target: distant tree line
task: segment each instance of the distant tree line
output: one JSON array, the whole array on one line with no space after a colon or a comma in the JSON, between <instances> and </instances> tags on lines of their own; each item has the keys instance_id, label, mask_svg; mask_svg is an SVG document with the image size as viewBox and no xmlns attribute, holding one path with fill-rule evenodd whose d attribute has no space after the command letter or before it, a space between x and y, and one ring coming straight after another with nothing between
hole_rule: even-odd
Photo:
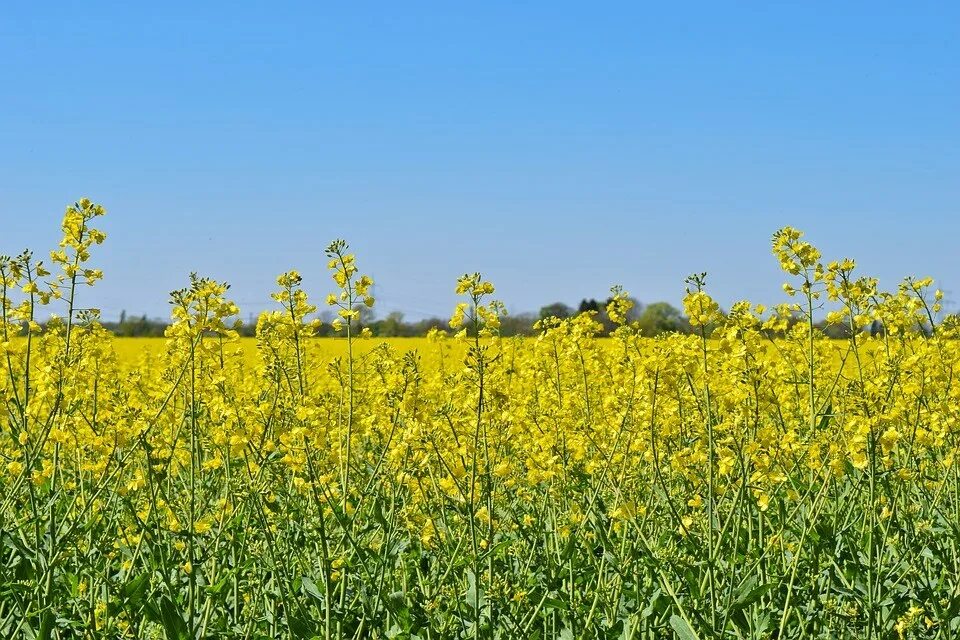
<instances>
[{"instance_id":1,"label":"distant tree line","mask_svg":"<svg viewBox=\"0 0 960 640\"><path fill-rule=\"evenodd\" d=\"M687 320L678 309L666 302L655 302L648 305L632 298L633 305L627 316L629 321L637 323L644 335L652 336L670 332L679 333L690 333L691 328ZM592 298L582 299L576 310L560 301L540 308L539 319L550 317L567 318L583 312L595 312L597 321L601 323L606 331L611 331L616 327L607 315L606 308L611 299L599 300Z\"/></svg>"},{"instance_id":2,"label":"distant tree line","mask_svg":"<svg viewBox=\"0 0 960 640\"><path fill-rule=\"evenodd\" d=\"M156 319L149 319L146 314L141 316L132 318L128 317L126 311L122 311L120 317L119 322L101 322L102 326L115 335L121 337L162 337L167 326L168 322Z\"/></svg>"},{"instance_id":3,"label":"distant tree line","mask_svg":"<svg viewBox=\"0 0 960 640\"><path fill-rule=\"evenodd\" d=\"M536 314L527 312L508 315L501 319L501 334L505 336L532 335L536 333L535 325L540 320L550 317L565 319L584 312L595 312L595 318L608 332L616 328L607 316L606 306L610 299L584 298L576 308L560 302L543 306ZM449 330L448 318L434 317L416 320L407 320L402 312L394 311L381 318L377 318L372 310L364 306L358 306L360 328L368 327L373 335L380 337L412 337L425 336L430 329ZM629 315L629 320L638 322L645 335L656 335L667 332L690 333L690 326L680 311L665 301L646 305L634 300L634 306ZM129 316L124 310L117 322L108 321L102 322L104 327L119 337L162 337L169 322L161 319L149 318L146 314L139 316ZM322 322L317 335L324 336L338 335L330 325L334 315L328 311L320 314ZM242 324L239 331L242 336L255 336L257 324L252 320Z\"/></svg>"},{"instance_id":4,"label":"distant tree line","mask_svg":"<svg viewBox=\"0 0 960 640\"><path fill-rule=\"evenodd\" d=\"M533 335L537 332L535 326L538 321L550 317L564 319L586 312L594 312L594 317L603 327L605 332L611 331L616 327L606 314L607 299L583 298L575 308L562 302L555 302L541 307L538 313L521 313L501 318L501 332L502 336ZM417 337L426 335L431 329L449 330L448 318L435 317L407 321L402 312L394 311L381 318L375 316L373 310L359 305L359 328L369 328L373 335L379 337ZM628 315L629 322L636 323L646 337L667 333L691 334L691 326L680 310L666 302L642 303L633 298L634 305ZM123 311L118 322L104 321L102 325L118 337L162 337L169 323L163 319L149 318L145 315L130 317ZM828 338L849 338L849 328L845 325L829 324L821 320L815 324ZM327 311L320 314L322 322L317 334L322 337L340 335L330 326L334 313ZM242 324L239 330L240 336L251 337L256 334L256 322L250 321ZM875 321L866 331L874 335L883 335L883 325ZM788 326L804 320L798 316L788 321Z\"/></svg>"}]
</instances>

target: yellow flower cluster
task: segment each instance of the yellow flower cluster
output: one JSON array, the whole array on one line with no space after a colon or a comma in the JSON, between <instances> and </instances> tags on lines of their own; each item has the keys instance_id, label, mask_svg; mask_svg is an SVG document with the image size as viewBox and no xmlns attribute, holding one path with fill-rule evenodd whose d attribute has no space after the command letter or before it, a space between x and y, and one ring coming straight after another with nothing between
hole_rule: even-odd
<instances>
[{"instance_id":1,"label":"yellow flower cluster","mask_svg":"<svg viewBox=\"0 0 960 640\"><path fill-rule=\"evenodd\" d=\"M115 356L119 344L76 301L76 288L100 277L89 265L90 249L105 237L89 225L104 209L85 200L67 209L54 279L30 253L0 258L0 394L7 412L0 438L0 516L3 526L0 635L55 636L81 628L98 637L573 637L665 637L951 637L959 622L956 527L960 519L959 327L942 313L942 295L929 279L908 279L894 292L881 292L875 279L855 276L852 259L821 265L819 252L790 227L774 235L774 252L801 301L768 308L742 300L725 310L707 293L705 273L690 277L683 307L696 334L645 338L629 319L632 301L615 286L606 313L619 328L607 337L592 314L543 320L534 338L501 338L498 327L505 311L480 273L461 276L450 326L462 338L355 344L361 308L373 307L372 285L342 240L326 248L335 291L326 297L344 337L335 341L316 339L318 322L298 271L280 274L273 299L280 308L261 314L253 342L240 340L227 284L196 276L171 296L172 321L162 350L131 363ZM40 325L41 309L61 298L67 305L65 318ZM843 339L827 339L820 316L847 331Z\"/></svg>"}]
</instances>

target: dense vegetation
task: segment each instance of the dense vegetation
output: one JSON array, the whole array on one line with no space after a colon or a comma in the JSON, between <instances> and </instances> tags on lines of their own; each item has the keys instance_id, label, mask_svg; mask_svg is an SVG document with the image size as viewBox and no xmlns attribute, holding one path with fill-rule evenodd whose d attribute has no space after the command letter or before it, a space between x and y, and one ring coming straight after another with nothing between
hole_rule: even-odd
<instances>
[{"instance_id":1,"label":"dense vegetation","mask_svg":"<svg viewBox=\"0 0 960 640\"><path fill-rule=\"evenodd\" d=\"M172 316L163 354L135 366L117 360L111 336L80 303L80 286L100 279L90 252L105 239L93 226L104 209L84 199L66 210L61 247L51 255L56 275L29 254L0 259L2 324L0 392L5 412L0 444L0 635L33 638L364 638L956 638L960 632L960 480L958 465L960 348L953 319L937 323L941 295L925 280L907 279L894 293L878 292L876 280L856 276L851 259L823 264L817 250L789 227L774 235L774 252L788 276L789 303L768 309L742 301L722 314L700 275L690 277L683 310L693 333L647 338L629 316L630 298L616 286L604 310L616 329L608 340L593 313L541 319L535 337L505 338L493 285L473 273L456 282L463 299L449 320L454 336L434 331L417 351L399 352L388 344L358 349L373 332L357 328L358 305L372 307L371 284L340 240L326 250L334 287L325 302L338 314L330 327L345 339L345 354L330 360L317 353L315 310L296 271L278 277L277 306L256 323L257 361L251 365L238 347L227 285L199 277L171 295ZM844 341L827 340L813 319L825 301L828 323L846 328ZM52 304L66 304L64 316L42 330L37 321Z\"/></svg>"}]
</instances>

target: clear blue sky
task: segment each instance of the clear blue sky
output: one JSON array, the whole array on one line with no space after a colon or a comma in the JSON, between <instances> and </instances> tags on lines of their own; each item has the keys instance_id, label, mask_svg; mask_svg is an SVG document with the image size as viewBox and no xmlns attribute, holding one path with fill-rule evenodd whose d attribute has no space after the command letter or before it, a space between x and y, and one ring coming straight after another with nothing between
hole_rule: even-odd
<instances>
[{"instance_id":1,"label":"clear blue sky","mask_svg":"<svg viewBox=\"0 0 960 640\"><path fill-rule=\"evenodd\" d=\"M724 304L743 297L772 304L784 299L768 236L781 225L800 226L829 258L849 255L892 288L903 274L933 275L960 300L960 144L960 2L728 3L378 3L110 2L43 3L7 2L0 17L0 252L53 248L63 206L84 194L106 205L108 240L94 258L107 276L85 299L111 319L126 310L165 317L167 292L184 284L191 270L230 281L245 314L267 307L277 273L298 267L318 302L329 290L322 249L333 238L344 237L354 246L362 269L377 278L378 311L402 310L410 317L450 313L455 277L466 271L483 271L512 311L535 310L544 303L602 296L617 282L643 301L679 301L688 273L708 270L710 288Z\"/></svg>"}]
</instances>

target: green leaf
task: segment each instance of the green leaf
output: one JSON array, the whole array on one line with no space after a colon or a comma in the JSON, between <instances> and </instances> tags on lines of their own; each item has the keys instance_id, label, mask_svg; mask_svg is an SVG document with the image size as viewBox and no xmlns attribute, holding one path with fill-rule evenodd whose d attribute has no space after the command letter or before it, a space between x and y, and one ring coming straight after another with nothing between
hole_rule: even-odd
<instances>
[{"instance_id":1,"label":"green leaf","mask_svg":"<svg viewBox=\"0 0 960 640\"><path fill-rule=\"evenodd\" d=\"M745 608L755 603L764 595L775 586L772 584L766 584L757 586L753 586L757 580L751 578L743 587L740 594L731 606L732 610L737 611Z\"/></svg>"},{"instance_id":2,"label":"green leaf","mask_svg":"<svg viewBox=\"0 0 960 640\"><path fill-rule=\"evenodd\" d=\"M316 632L315 626L311 620L302 616L290 615L288 618L288 624L295 637L300 638L305 638L314 636Z\"/></svg>"},{"instance_id":3,"label":"green leaf","mask_svg":"<svg viewBox=\"0 0 960 640\"><path fill-rule=\"evenodd\" d=\"M641 618L649 618L654 613L660 614L665 610L670 600L662 593L661 588L657 588L652 594L648 604L641 612Z\"/></svg>"},{"instance_id":4,"label":"green leaf","mask_svg":"<svg viewBox=\"0 0 960 640\"><path fill-rule=\"evenodd\" d=\"M670 618L669 623L676 633L680 640L700 640L698 636L684 619L674 614Z\"/></svg>"},{"instance_id":5,"label":"green leaf","mask_svg":"<svg viewBox=\"0 0 960 640\"><path fill-rule=\"evenodd\" d=\"M143 573L138 576L128 581L123 585L122 589L123 597L132 604L138 604L143 598L149 585L149 581L150 577L148 573Z\"/></svg>"},{"instance_id":6,"label":"green leaf","mask_svg":"<svg viewBox=\"0 0 960 640\"><path fill-rule=\"evenodd\" d=\"M187 640L189 633L187 626L182 616L174 603L167 597L163 597L160 602L161 621L165 631L168 640Z\"/></svg>"},{"instance_id":7,"label":"green leaf","mask_svg":"<svg viewBox=\"0 0 960 640\"><path fill-rule=\"evenodd\" d=\"M826 408L819 422L818 426L818 430L822 430L826 429L832 416L832 403L826 407Z\"/></svg>"},{"instance_id":8,"label":"green leaf","mask_svg":"<svg viewBox=\"0 0 960 640\"><path fill-rule=\"evenodd\" d=\"M380 499L375 499L373 503L372 515L375 522L376 522L385 530L389 529L388 523L384 515L382 505Z\"/></svg>"},{"instance_id":9,"label":"green leaf","mask_svg":"<svg viewBox=\"0 0 960 640\"><path fill-rule=\"evenodd\" d=\"M543 604L543 608L546 610L553 609L565 611L569 611L569 605L565 602L559 599L555 598L548 598L550 597L544 599Z\"/></svg>"},{"instance_id":10,"label":"green leaf","mask_svg":"<svg viewBox=\"0 0 960 640\"><path fill-rule=\"evenodd\" d=\"M206 587L205 592L212 595L216 595L220 593L227 584L232 576L228 573L229 574L225 575L216 583Z\"/></svg>"},{"instance_id":11,"label":"green leaf","mask_svg":"<svg viewBox=\"0 0 960 640\"><path fill-rule=\"evenodd\" d=\"M730 607L730 617L740 630L746 632L749 627L749 621L744 612L746 608L755 603L765 594L772 589L775 585L771 584L767 584L756 586L757 579L751 575L737 590L735 594L736 598Z\"/></svg>"},{"instance_id":12,"label":"green leaf","mask_svg":"<svg viewBox=\"0 0 960 640\"><path fill-rule=\"evenodd\" d=\"M49 610L44 611L41 617L41 624L39 632L37 636L40 640L49 640L52 636L54 617L52 612Z\"/></svg>"},{"instance_id":13,"label":"green leaf","mask_svg":"<svg viewBox=\"0 0 960 640\"><path fill-rule=\"evenodd\" d=\"M305 594L311 597L322 604L323 601L323 597L316 583L308 576L302 576L301 581L301 586Z\"/></svg>"},{"instance_id":14,"label":"green leaf","mask_svg":"<svg viewBox=\"0 0 960 640\"><path fill-rule=\"evenodd\" d=\"M479 610L483 607L485 600L484 594L479 591L475 574L471 571L467 570L466 574L468 585L465 595L466 604L473 609Z\"/></svg>"}]
</instances>

